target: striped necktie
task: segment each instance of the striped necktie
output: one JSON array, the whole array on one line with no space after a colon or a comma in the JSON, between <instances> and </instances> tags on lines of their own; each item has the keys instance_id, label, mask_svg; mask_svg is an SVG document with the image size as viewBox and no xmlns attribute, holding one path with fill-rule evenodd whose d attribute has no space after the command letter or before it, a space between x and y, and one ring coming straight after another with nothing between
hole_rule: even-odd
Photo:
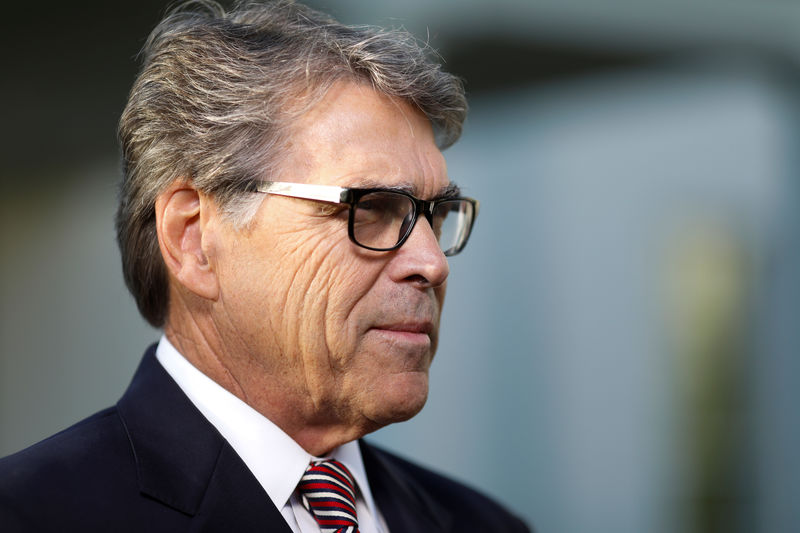
<instances>
[{"instance_id":1,"label":"striped necktie","mask_svg":"<svg viewBox=\"0 0 800 533\"><path fill-rule=\"evenodd\" d=\"M304 507L311 512L319 525L322 533L359 533L356 514L355 501L355 486L353 478L349 470L341 463L333 459L312 463L303 476L298 486Z\"/></svg>"}]
</instances>

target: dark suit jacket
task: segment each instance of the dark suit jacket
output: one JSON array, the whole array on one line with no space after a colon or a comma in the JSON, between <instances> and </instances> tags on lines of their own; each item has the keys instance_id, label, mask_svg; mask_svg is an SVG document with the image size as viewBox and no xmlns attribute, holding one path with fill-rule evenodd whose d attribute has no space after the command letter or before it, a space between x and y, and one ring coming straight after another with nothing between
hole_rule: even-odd
<instances>
[{"instance_id":1,"label":"dark suit jacket","mask_svg":"<svg viewBox=\"0 0 800 533\"><path fill-rule=\"evenodd\" d=\"M219 531L228 532L291 532L282 516L238 455L194 406L156 360L154 347L148 350L128 390L114 408L109 408L19 453L0 460L0 531L7 533L20 531L143 532ZM361 441L361 449L373 496L393 533L463 531L520 532L529 531L521 521L484 496L460 484L408 462Z\"/></svg>"}]
</instances>

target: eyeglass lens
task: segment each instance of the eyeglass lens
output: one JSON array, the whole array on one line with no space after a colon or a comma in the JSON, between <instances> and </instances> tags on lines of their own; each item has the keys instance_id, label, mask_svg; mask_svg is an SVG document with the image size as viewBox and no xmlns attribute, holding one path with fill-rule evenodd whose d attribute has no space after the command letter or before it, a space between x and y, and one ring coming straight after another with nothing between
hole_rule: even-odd
<instances>
[{"instance_id":1,"label":"eyeglass lens","mask_svg":"<svg viewBox=\"0 0 800 533\"><path fill-rule=\"evenodd\" d=\"M371 192L360 198L355 207L353 217L353 238L363 246L376 249L391 249L406 237L414 217L415 205L411 198L404 195L388 191ZM468 235L473 206L469 202L455 199L441 202L434 208L432 228L445 255L451 255L460 251Z\"/></svg>"}]
</instances>

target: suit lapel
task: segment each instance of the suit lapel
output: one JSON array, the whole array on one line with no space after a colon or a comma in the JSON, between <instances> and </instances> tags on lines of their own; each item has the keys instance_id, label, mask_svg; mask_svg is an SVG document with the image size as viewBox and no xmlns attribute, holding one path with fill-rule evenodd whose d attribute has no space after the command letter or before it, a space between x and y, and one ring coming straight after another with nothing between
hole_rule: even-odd
<instances>
[{"instance_id":1,"label":"suit lapel","mask_svg":"<svg viewBox=\"0 0 800 533\"><path fill-rule=\"evenodd\" d=\"M272 503L265 491L232 448L226 443L223 447L219 456L217 465L211 478L206 495L195 517L193 531L217 532L222 531L240 532L281 533L291 533L291 529L279 511Z\"/></svg>"},{"instance_id":2,"label":"suit lapel","mask_svg":"<svg viewBox=\"0 0 800 533\"><path fill-rule=\"evenodd\" d=\"M273 531L290 533L290 529L261 486L243 462L229 445L188 399L155 358L154 345L147 352L130 386L117 406L128 435L137 466L140 488L143 493L193 518L193 531Z\"/></svg>"},{"instance_id":3,"label":"suit lapel","mask_svg":"<svg viewBox=\"0 0 800 533\"><path fill-rule=\"evenodd\" d=\"M383 515L391 532L421 531L434 533L451 531L452 519L451 513L435 502L428 494L426 490L402 469L399 465L392 461L382 452L363 441L359 441L366 471L372 493L378 508Z\"/></svg>"}]
</instances>

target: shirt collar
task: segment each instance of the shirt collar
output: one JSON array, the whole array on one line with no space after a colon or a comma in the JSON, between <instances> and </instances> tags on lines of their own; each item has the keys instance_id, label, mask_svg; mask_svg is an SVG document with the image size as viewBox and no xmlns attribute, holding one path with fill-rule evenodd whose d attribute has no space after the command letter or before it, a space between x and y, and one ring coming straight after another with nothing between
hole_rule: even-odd
<instances>
[{"instance_id":1,"label":"shirt collar","mask_svg":"<svg viewBox=\"0 0 800 533\"><path fill-rule=\"evenodd\" d=\"M307 452L275 424L193 366L186 358L182 356L166 337L162 336L156 351L157 359L191 401L233 448L260 483L275 506L280 510L286 505L310 462L318 459ZM342 462L351 471L367 506L373 516L378 516L369 486L358 441L351 441L337 448L328 456Z\"/></svg>"},{"instance_id":2,"label":"shirt collar","mask_svg":"<svg viewBox=\"0 0 800 533\"><path fill-rule=\"evenodd\" d=\"M330 458L335 459L344 464L350 471L372 516L377 516L376 509L369 486L360 448L357 441L351 441L335 449Z\"/></svg>"}]
</instances>

